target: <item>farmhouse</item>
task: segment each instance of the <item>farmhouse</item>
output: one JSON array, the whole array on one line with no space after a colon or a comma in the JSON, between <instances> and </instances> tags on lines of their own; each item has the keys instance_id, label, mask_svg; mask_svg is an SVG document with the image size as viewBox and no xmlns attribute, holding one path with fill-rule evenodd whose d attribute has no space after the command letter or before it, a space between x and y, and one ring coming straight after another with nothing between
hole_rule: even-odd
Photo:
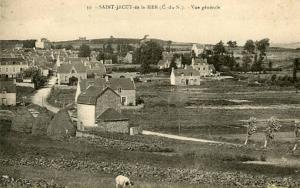
<instances>
[{"instance_id":1,"label":"farmhouse","mask_svg":"<svg viewBox=\"0 0 300 188\"><path fill-rule=\"evenodd\" d=\"M176 69L172 68L172 73L171 71L170 79L171 85L181 86L192 85L200 85L200 72L194 69L190 66L185 66L185 68L183 69Z\"/></svg>"},{"instance_id":2,"label":"farmhouse","mask_svg":"<svg viewBox=\"0 0 300 188\"><path fill-rule=\"evenodd\" d=\"M24 70L28 68L28 64L25 60L24 58L20 57L1 57L0 60L0 75L4 75L7 77L11 78L15 78L19 76Z\"/></svg>"},{"instance_id":3,"label":"farmhouse","mask_svg":"<svg viewBox=\"0 0 300 188\"><path fill-rule=\"evenodd\" d=\"M78 130L84 130L88 128L96 128L102 131L115 132L128 133L128 119L121 114L121 108L120 110L121 104L120 95L113 90L109 86L102 90L94 86L89 86L86 91L82 92L78 97L77 103L78 125Z\"/></svg>"},{"instance_id":4,"label":"farmhouse","mask_svg":"<svg viewBox=\"0 0 300 188\"><path fill-rule=\"evenodd\" d=\"M35 47L41 49L47 49L51 48L51 46L50 41L45 38L42 38L38 40L35 42Z\"/></svg>"},{"instance_id":5,"label":"farmhouse","mask_svg":"<svg viewBox=\"0 0 300 188\"><path fill-rule=\"evenodd\" d=\"M16 85L14 80L13 80L4 79L0 80L0 105L10 105L15 106L16 104Z\"/></svg>"},{"instance_id":6,"label":"farmhouse","mask_svg":"<svg viewBox=\"0 0 300 188\"><path fill-rule=\"evenodd\" d=\"M99 90L101 91L107 87L109 87L115 91L120 97L121 104L124 106L135 106L136 104L136 90L135 86L134 81L129 78L112 78L104 77L106 78L101 78L91 79L81 80L79 85L78 83L78 85L75 97L75 102L82 91L83 93L90 86L94 86Z\"/></svg>"},{"instance_id":7,"label":"farmhouse","mask_svg":"<svg viewBox=\"0 0 300 188\"><path fill-rule=\"evenodd\" d=\"M106 74L106 69L104 65L99 61L89 61L91 62L87 63L87 76L90 77L88 76L95 78L103 78Z\"/></svg>"},{"instance_id":8,"label":"farmhouse","mask_svg":"<svg viewBox=\"0 0 300 188\"><path fill-rule=\"evenodd\" d=\"M79 62L75 62L77 63L64 63L57 67L57 70L58 84L62 84L75 85L78 83L78 80L85 79L87 78L87 70L83 63Z\"/></svg>"}]
</instances>

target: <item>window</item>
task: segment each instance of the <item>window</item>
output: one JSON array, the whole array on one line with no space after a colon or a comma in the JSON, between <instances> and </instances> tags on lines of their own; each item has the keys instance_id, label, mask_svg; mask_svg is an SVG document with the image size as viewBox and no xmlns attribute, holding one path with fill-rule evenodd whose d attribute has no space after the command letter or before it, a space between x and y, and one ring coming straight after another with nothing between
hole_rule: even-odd
<instances>
[{"instance_id":1,"label":"window","mask_svg":"<svg viewBox=\"0 0 300 188\"><path fill-rule=\"evenodd\" d=\"M125 97L121 97L121 101L122 105L126 105L127 102L127 98Z\"/></svg>"},{"instance_id":2,"label":"window","mask_svg":"<svg viewBox=\"0 0 300 188\"><path fill-rule=\"evenodd\" d=\"M0 73L2 71L0 67Z\"/></svg>"},{"instance_id":3,"label":"window","mask_svg":"<svg viewBox=\"0 0 300 188\"><path fill-rule=\"evenodd\" d=\"M65 76L65 81L67 81L67 76Z\"/></svg>"},{"instance_id":4,"label":"window","mask_svg":"<svg viewBox=\"0 0 300 188\"><path fill-rule=\"evenodd\" d=\"M3 105L7 105L7 99L6 98L2 98L2 103Z\"/></svg>"},{"instance_id":5,"label":"window","mask_svg":"<svg viewBox=\"0 0 300 188\"><path fill-rule=\"evenodd\" d=\"M205 70L205 67L203 67L203 70Z\"/></svg>"},{"instance_id":6,"label":"window","mask_svg":"<svg viewBox=\"0 0 300 188\"><path fill-rule=\"evenodd\" d=\"M122 92L122 88L118 88L118 92L121 93Z\"/></svg>"},{"instance_id":7,"label":"window","mask_svg":"<svg viewBox=\"0 0 300 188\"><path fill-rule=\"evenodd\" d=\"M15 72L15 67L13 67L13 72Z\"/></svg>"},{"instance_id":8,"label":"window","mask_svg":"<svg viewBox=\"0 0 300 188\"><path fill-rule=\"evenodd\" d=\"M74 68L71 72L71 73L75 73L75 72Z\"/></svg>"},{"instance_id":9,"label":"window","mask_svg":"<svg viewBox=\"0 0 300 188\"><path fill-rule=\"evenodd\" d=\"M8 68L6 68L6 72L8 72Z\"/></svg>"}]
</instances>

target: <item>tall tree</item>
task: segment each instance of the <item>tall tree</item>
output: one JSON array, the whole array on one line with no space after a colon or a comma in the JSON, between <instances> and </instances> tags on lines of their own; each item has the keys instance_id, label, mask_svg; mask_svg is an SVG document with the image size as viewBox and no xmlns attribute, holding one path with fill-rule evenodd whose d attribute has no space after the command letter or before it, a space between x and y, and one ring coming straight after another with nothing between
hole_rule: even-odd
<instances>
[{"instance_id":1,"label":"tall tree","mask_svg":"<svg viewBox=\"0 0 300 188\"><path fill-rule=\"evenodd\" d=\"M135 58L137 63L141 64L141 71L142 73L146 73L150 71L150 65L156 65L158 62L162 57L162 53L163 49L161 45L159 43L150 40L144 43L138 48L136 50L135 54Z\"/></svg>"},{"instance_id":2,"label":"tall tree","mask_svg":"<svg viewBox=\"0 0 300 188\"><path fill-rule=\"evenodd\" d=\"M226 51L223 41L221 41L215 45L213 49L214 53L218 55L224 55L222 54L226 53Z\"/></svg>"},{"instance_id":3,"label":"tall tree","mask_svg":"<svg viewBox=\"0 0 300 188\"><path fill-rule=\"evenodd\" d=\"M79 49L79 53L78 56L81 57L90 57L91 51L89 46L84 44L82 45L81 45Z\"/></svg>"},{"instance_id":4,"label":"tall tree","mask_svg":"<svg viewBox=\"0 0 300 188\"><path fill-rule=\"evenodd\" d=\"M244 50L249 53L252 54L256 53L255 52L255 44L253 40L247 40L244 46Z\"/></svg>"}]
</instances>

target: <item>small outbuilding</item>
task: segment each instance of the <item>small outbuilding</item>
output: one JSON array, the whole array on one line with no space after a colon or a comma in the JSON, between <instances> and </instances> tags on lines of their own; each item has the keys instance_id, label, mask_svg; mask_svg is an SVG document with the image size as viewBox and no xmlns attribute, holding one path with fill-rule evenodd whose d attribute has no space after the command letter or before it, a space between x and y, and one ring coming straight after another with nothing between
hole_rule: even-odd
<instances>
[{"instance_id":1,"label":"small outbuilding","mask_svg":"<svg viewBox=\"0 0 300 188\"><path fill-rule=\"evenodd\" d=\"M112 108L110 108L103 112L97 119L97 124L99 128L106 132L129 133L129 119L120 112L119 112Z\"/></svg>"}]
</instances>

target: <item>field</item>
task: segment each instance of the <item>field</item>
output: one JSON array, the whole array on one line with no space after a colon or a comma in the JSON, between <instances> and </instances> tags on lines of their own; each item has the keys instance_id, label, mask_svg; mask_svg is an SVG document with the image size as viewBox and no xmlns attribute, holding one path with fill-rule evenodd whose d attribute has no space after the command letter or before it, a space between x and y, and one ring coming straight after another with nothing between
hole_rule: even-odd
<instances>
[{"instance_id":1,"label":"field","mask_svg":"<svg viewBox=\"0 0 300 188\"><path fill-rule=\"evenodd\" d=\"M248 87L247 82L230 79L219 81L203 81L201 86L185 87L176 87L170 86L167 77L146 82L136 83L137 95L145 101L145 108L138 110L127 110L123 112L130 118L130 123L141 126L144 130L149 130L199 138L228 142L234 144L212 144L180 141L152 136L139 135L133 136L106 134L97 139L70 138L66 140L51 140L46 137L38 137L20 133L0 131L2 135L0 141L0 175L8 175L16 180L0 178L0 185L26 185L26 181L30 185L40 187L46 185L54 187L66 186L71 187L115 187L113 178L120 174L128 175L135 183L135 187L143 187L147 188L158 187L168 187L172 188L183 187L223 188L228 187L264 187L268 184L296 187L300 187L300 150L290 151L294 143L292 120L300 118L300 94L295 92L293 87L264 86ZM265 121L272 116L278 117L283 127L275 136L275 140L270 145L268 149L262 149L263 136L262 132L265 126ZM258 133L253 136L247 146L243 146L246 130L244 122L252 116L256 117L259 121L258 126ZM49 100L73 98L73 92L56 90L51 95Z\"/></svg>"}]
</instances>

